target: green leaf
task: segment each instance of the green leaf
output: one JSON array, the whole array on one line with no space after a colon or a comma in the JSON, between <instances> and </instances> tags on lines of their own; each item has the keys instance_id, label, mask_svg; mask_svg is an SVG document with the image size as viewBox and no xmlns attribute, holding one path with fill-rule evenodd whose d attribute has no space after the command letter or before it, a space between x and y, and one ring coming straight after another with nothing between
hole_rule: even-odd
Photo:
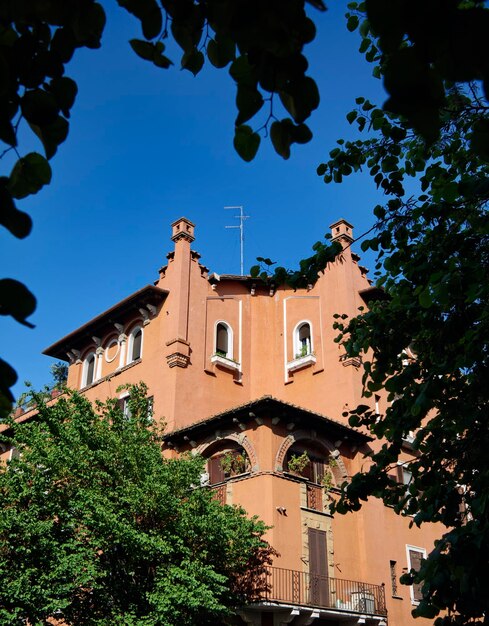
<instances>
[{"instance_id":1,"label":"green leaf","mask_svg":"<svg viewBox=\"0 0 489 626\"><path fill-rule=\"evenodd\" d=\"M31 328L35 327L29 322L25 318L31 315L36 310L36 299L26 286L16 280L7 278L0 280L0 315L11 316L20 323Z\"/></svg>"},{"instance_id":2,"label":"green leaf","mask_svg":"<svg viewBox=\"0 0 489 626\"><path fill-rule=\"evenodd\" d=\"M418 298L420 305L424 308L430 308L433 302L429 290L425 289L419 294Z\"/></svg>"},{"instance_id":3,"label":"green leaf","mask_svg":"<svg viewBox=\"0 0 489 626\"><path fill-rule=\"evenodd\" d=\"M57 119L59 111L59 107L53 94L40 89L27 90L21 100L21 104L22 114L29 123L39 126L47 125L52 123Z\"/></svg>"},{"instance_id":4,"label":"green leaf","mask_svg":"<svg viewBox=\"0 0 489 626\"><path fill-rule=\"evenodd\" d=\"M181 67L191 72L195 76L199 73L203 66L204 62L204 57L203 53L196 48L192 48L189 52L185 52L182 58L181 63Z\"/></svg>"},{"instance_id":5,"label":"green leaf","mask_svg":"<svg viewBox=\"0 0 489 626\"><path fill-rule=\"evenodd\" d=\"M210 61L213 66L219 68L223 68L229 64L235 58L235 42L230 38L226 38L216 37L216 39L210 39L207 48L207 54Z\"/></svg>"},{"instance_id":6,"label":"green leaf","mask_svg":"<svg viewBox=\"0 0 489 626\"><path fill-rule=\"evenodd\" d=\"M137 39L133 39L129 42L135 53L141 58L153 62L155 66L163 69L167 69L172 65L172 61L166 57L163 53L165 49L163 42L159 41L156 44Z\"/></svg>"},{"instance_id":7,"label":"green leaf","mask_svg":"<svg viewBox=\"0 0 489 626\"><path fill-rule=\"evenodd\" d=\"M291 129L292 124L290 120L283 120L281 121L276 121L271 125L270 134L271 140L276 152L285 159L290 158L290 146L292 142Z\"/></svg>"},{"instance_id":8,"label":"green leaf","mask_svg":"<svg viewBox=\"0 0 489 626\"><path fill-rule=\"evenodd\" d=\"M136 39L132 39L128 42L136 54L141 58L145 60L153 61L154 51L154 44L143 40Z\"/></svg>"},{"instance_id":9,"label":"green leaf","mask_svg":"<svg viewBox=\"0 0 489 626\"><path fill-rule=\"evenodd\" d=\"M260 268L261 269L259 265L255 265L251 267L250 272L250 276L253 278L257 278L260 272Z\"/></svg>"},{"instance_id":10,"label":"green leaf","mask_svg":"<svg viewBox=\"0 0 489 626\"><path fill-rule=\"evenodd\" d=\"M300 144L304 144L308 142L312 139L313 135L309 127L305 124L299 124L293 128L292 133L292 137L294 142Z\"/></svg>"},{"instance_id":11,"label":"green leaf","mask_svg":"<svg viewBox=\"0 0 489 626\"><path fill-rule=\"evenodd\" d=\"M83 45L89 48L99 48L101 44L101 37L105 26L106 18L104 10L99 3L95 2L84 6L84 10L74 11L74 17L71 23L74 35L78 45Z\"/></svg>"},{"instance_id":12,"label":"green leaf","mask_svg":"<svg viewBox=\"0 0 489 626\"><path fill-rule=\"evenodd\" d=\"M17 140L16 133L10 119L7 117L2 116L0 119L0 140L7 144L11 146L17 146Z\"/></svg>"},{"instance_id":13,"label":"green leaf","mask_svg":"<svg viewBox=\"0 0 489 626\"><path fill-rule=\"evenodd\" d=\"M229 72L232 78L240 85L246 85L256 88L257 82L253 68L249 62L247 56L243 55L234 60L230 67Z\"/></svg>"},{"instance_id":14,"label":"green leaf","mask_svg":"<svg viewBox=\"0 0 489 626\"><path fill-rule=\"evenodd\" d=\"M141 19L141 24L144 36L148 39L152 39L159 36L163 25L162 14L162 10L154 0L150 0L150 5Z\"/></svg>"},{"instance_id":15,"label":"green leaf","mask_svg":"<svg viewBox=\"0 0 489 626\"><path fill-rule=\"evenodd\" d=\"M58 116L54 122L40 126L33 124L29 124L34 133L40 138L45 150L46 158L51 159L56 154L58 146L65 140L68 134L69 126L68 122L62 117Z\"/></svg>"},{"instance_id":16,"label":"green leaf","mask_svg":"<svg viewBox=\"0 0 489 626\"><path fill-rule=\"evenodd\" d=\"M65 76L57 78L53 78L49 84L49 89L53 94L60 109L65 117L69 117L70 110L74 103L78 91L77 84L71 79Z\"/></svg>"},{"instance_id":17,"label":"green leaf","mask_svg":"<svg viewBox=\"0 0 489 626\"><path fill-rule=\"evenodd\" d=\"M243 160L250 162L255 156L258 150L260 143L260 136L252 130L251 126L245 125L236 126L234 140L233 144L236 151Z\"/></svg>"},{"instance_id":18,"label":"green leaf","mask_svg":"<svg viewBox=\"0 0 489 626\"><path fill-rule=\"evenodd\" d=\"M347 29L351 32L353 32L357 28L359 24L359 20L358 16L354 15L350 15L348 18L347 23Z\"/></svg>"},{"instance_id":19,"label":"green leaf","mask_svg":"<svg viewBox=\"0 0 489 626\"><path fill-rule=\"evenodd\" d=\"M2 359L0 359L0 420L5 420L11 411L14 397L10 389L17 381L17 375L14 369L6 362Z\"/></svg>"},{"instance_id":20,"label":"green leaf","mask_svg":"<svg viewBox=\"0 0 489 626\"><path fill-rule=\"evenodd\" d=\"M310 77L304 76L297 80L293 81L287 85L287 90L280 90L279 95L282 103L286 109L291 115L295 122L299 123L305 121L319 105L320 100L318 88L314 80Z\"/></svg>"},{"instance_id":21,"label":"green leaf","mask_svg":"<svg viewBox=\"0 0 489 626\"><path fill-rule=\"evenodd\" d=\"M44 186L51 182L52 173L51 168L47 160L41 155L37 153L30 153L17 161L10 175L9 185L9 189L13 197L19 199L38 192Z\"/></svg>"},{"instance_id":22,"label":"green leaf","mask_svg":"<svg viewBox=\"0 0 489 626\"><path fill-rule=\"evenodd\" d=\"M236 125L239 126L250 119L262 108L264 101L262 96L256 88L238 84L236 100L236 103L239 113L236 119Z\"/></svg>"},{"instance_id":23,"label":"green leaf","mask_svg":"<svg viewBox=\"0 0 489 626\"><path fill-rule=\"evenodd\" d=\"M32 220L27 214L17 209L13 200L11 192L8 188L9 180L7 177L0 177L0 223L12 233L16 237L22 239L26 237L30 234L32 227Z\"/></svg>"}]
</instances>

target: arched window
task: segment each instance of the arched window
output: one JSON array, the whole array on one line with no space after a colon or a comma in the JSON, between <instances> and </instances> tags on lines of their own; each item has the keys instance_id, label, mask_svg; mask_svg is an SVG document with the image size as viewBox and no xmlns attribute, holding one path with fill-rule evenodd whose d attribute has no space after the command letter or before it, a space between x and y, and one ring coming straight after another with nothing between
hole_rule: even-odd
<instances>
[{"instance_id":1,"label":"arched window","mask_svg":"<svg viewBox=\"0 0 489 626\"><path fill-rule=\"evenodd\" d=\"M215 447L207 463L207 471L209 478L209 484L211 485L222 482L228 479L246 472L250 471L250 464L248 456L243 447L236 443L231 441L227 441L222 443L216 451Z\"/></svg>"},{"instance_id":2,"label":"arched window","mask_svg":"<svg viewBox=\"0 0 489 626\"><path fill-rule=\"evenodd\" d=\"M215 335L215 354L228 359L233 359L233 340L232 331L229 325L224 322L218 322L216 326Z\"/></svg>"},{"instance_id":3,"label":"arched window","mask_svg":"<svg viewBox=\"0 0 489 626\"><path fill-rule=\"evenodd\" d=\"M128 346L127 363L130 363L137 360L141 358L142 353L143 332L141 326L136 326L131 332L129 336Z\"/></svg>"},{"instance_id":4,"label":"arched window","mask_svg":"<svg viewBox=\"0 0 489 626\"><path fill-rule=\"evenodd\" d=\"M95 353L91 352L85 358L83 366L82 387L88 386L94 382L95 378L95 372L96 360Z\"/></svg>"},{"instance_id":5,"label":"arched window","mask_svg":"<svg viewBox=\"0 0 489 626\"><path fill-rule=\"evenodd\" d=\"M331 469L332 462L329 457L312 442L309 444L304 443L302 444L294 444L288 451L285 459L284 466L285 471L287 471L317 484L322 484L331 479L332 474Z\"/></svg>"},{"instance_id":6,"label":"arched window","mask_svg":"<svg viewBox=\"0 0 489 626\"><path fill-rule=\"evenodd\" d=\"M311 326L309 322L300 322L296 327L294 333L294 346L295 358L300 358L312 354L312 337Z\"/></svg>"}]
</instances>

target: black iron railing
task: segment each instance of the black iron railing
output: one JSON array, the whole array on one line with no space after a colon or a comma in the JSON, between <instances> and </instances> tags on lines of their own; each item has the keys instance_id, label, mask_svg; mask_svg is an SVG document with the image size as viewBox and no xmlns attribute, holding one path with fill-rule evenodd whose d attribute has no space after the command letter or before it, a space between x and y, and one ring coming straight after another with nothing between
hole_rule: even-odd
<instances>
[{"instance_id":1,"label":"black iron railing","mask_svg":"<svg viewBox=\"0 0 489 626\"><path fill-rule=\"evenodd\" d=\"M267 601L276 601L291 604L349 611L365 614L386 615L385 596L384 586L354 581L328 577L321 575L273 567L268 567L266 574L266 585L262 586L267 590L261 592L261 599Z\"/></svg>"}]
</instances>

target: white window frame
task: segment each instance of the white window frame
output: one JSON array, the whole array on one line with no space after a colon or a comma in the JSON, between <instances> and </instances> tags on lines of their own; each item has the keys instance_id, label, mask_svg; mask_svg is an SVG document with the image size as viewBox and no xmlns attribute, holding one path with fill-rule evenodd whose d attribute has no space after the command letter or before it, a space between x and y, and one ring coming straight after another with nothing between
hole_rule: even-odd
<instances>
[{"instance_id":1,"label":"white window frame","mask_svg":"<svg viewBox=\"0 0 489 626\"><path fill-rule=\"evenodd\" d=\"M138 324L133 327L128 335L128 346L126 358L126 364L129 364L138 360L142 358L144 345L144 334L143 325ZM132 356L134 340L134 336L139 329L141 332L141 346L140 355L137 359L133 359Z\"/></svg>"},{"instance_id":2,"label":"white window frame","mask_svg":"<svg viewBox=\"0 0 489 626\"><path fill-rule=\"evenodd\" d=\"M96 382L97 378L97 356L96 351L92 350L87 353L84 359L83 363L82 376L82 383L81 387L83 388L88 386ZM94 360L93 379L89 382L87 381L88 371L88 361L91 356L93 356Z\"/></svg>"},{"instance_id":3,"label":"white window frame","mask_svg":"<svg viewBox=\"0 0 489 626\"><path fill-rule=\"evenodd\" d=\"M234 338L234 334L232 328L230 324L224 320L217 320L214 326L213 356L220 356L231 361L233 361L234 352L233 350ZM227 329L228 339L228 350L225 357L223 357L217 353L217 329L220 323Z\"/></svg>"},{"instance_id":4,"label":"white window frame","mask_svg":"<svg viewBox=\"0 0 489 626\"><path fill-rule=\"evenodd\" d=\"M292 341L293 355L292 360L287 362L287 371L290 373L315 364L316 362L316 357L314 353L313 326L310 320L304 319L295 324L292 334ZM310 334L309 337L309 351L303 356L301 355L302 349L302 345L299 338L300 330L306 323L309 327Z\"/></svg>"},{"instance_id":5,"label":"white window frame","mask_svg":"<svg viewBox=\"0 0 489 626\"><path fill-rule=\"evenodd\" d=\"M306 357L314 354L313 331L313 326L310 320L304 319L297 323L293 331L293 345L294 353L293 358L296 359ZM301 327L306 324L309 326L310 333L309 342L309 349L306 355L301 356L302 346L299 337L299 332Z\"/></svg>"},{"instance_id":6,"label":"white window frame","mask_svg":"<svg viewBox=\"0 0 489 626\"><path fill-rule=\"evenodd\" d=\"M422 553L423 557L421 558L426 559L427 554L425 548L415 546L407 544L406 547L406 556L408 568L409 572L412 568L410 553L410 550L416 551ZM410 593L411 603L414 605L418 605L420 601L414 598L414 587L412 584L410 587Z\"/></svg>"},{"instance_id":7,"label":"white window frame","mask_svg":"<svg viewBox=\"0 0 489 626\"><path fill-rule=\"evenodd\" d=\"M128 392L127 392L120 394L118 399L122 402L122 409L123 415L125 419L130 419L131 416L128 402L129 402L130 397L130 393Z\"/></svg>"}]
</instances>

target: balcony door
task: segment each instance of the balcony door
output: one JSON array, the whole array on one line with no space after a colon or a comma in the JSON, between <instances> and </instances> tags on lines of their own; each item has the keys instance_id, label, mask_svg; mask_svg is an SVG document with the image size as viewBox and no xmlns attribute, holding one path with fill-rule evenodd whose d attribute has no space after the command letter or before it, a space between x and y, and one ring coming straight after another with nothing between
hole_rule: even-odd
<instances>
[{"instance_id":1,"label":"balcony door","mask_svg":"<svg viewBox=\"0 0 489 626\"><path fill-rule=\"evenodd\" d=\"M328 562L327 557L327 537L325 531L309 528L308 533L309 559L309 579L310 601L312 605L327 607L330 606L329 599Z\"/></svg>"}]
</instances>

